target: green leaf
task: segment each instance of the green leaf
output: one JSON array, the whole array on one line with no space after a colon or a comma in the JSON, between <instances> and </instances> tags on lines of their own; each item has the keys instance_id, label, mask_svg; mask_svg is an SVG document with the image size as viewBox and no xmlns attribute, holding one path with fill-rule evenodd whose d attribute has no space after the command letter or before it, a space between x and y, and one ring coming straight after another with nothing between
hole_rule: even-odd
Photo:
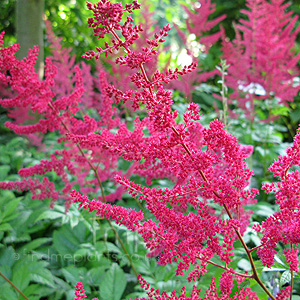
<instances>
[{"instance_id":1,"label":"green leaf","mask_svg":"<svg viewBox=\"0 0 300 300\"><path fill-rule=\"evenodd\" d=\"M16 199L9 201L6 205L4 209L4 211L1 217L2 218L2 222L5 222L10 220L12 216L10 215L14 215L16 216L19 214L15 212L20 200L21 200L20 198L16 198Z\"/></svg>"},{"instance_id":2,"label":"green leaf","mask_svg":"<svg viewBox=\"0 0 300 300\"><path fill-rule=\"evenodd\" d=\"M73 228L78 225L78 224L80 220L79 216L73 215L71 215L70 218L70 224L71 228Z\"/></svg>"},{"instance_id":3,"label":"green leaf","mask_svg":"<svg viewBox=\"0 0 300 300\"><path fill-rule=\"evenodd\" d=\"M263 270L263 272L281 272L286 271L286 269L280 268L276 268L270 267L272 268L264 267Z\"/></svg>"},{"instance_id":4,"label":"green leaf","mask_svg":"<svg viewBox=\"0 0 300 300\"><path fill-rule=\"evenodd\" d=\"M0 232L3 231L8 231L13 230L12 226L8 223L2 223L4 224L0 224Z\"/></svg>"},{"instance_id":5,"label":"green leaf","mask_svg":"<svg viewBox=\"0 0 300 300\"><path fill-rule=\"evenodd\" d=\"M286 264L282 261L284 260L280 259L279 255L275 255L274 258L276 262L285 267L286 267Z\"/></svg>"},{"instance_id":6,"label":"green leaf","mask_svg":"<svg viewBox=\"0 0 300 300\"><path fill-rule=\"evenodd\" d=\"M250 271L251 269L251 265L249 261L243 258L239 260L238 265L239 268L246 271Z\"/></svg>"},{"instance_id":7,"label":"green leaf","mask_svg":"<svg viewBox=\"0 0 300 300\"><path fill-rule=\"evenodd\" d=\"M15 268L13 269L12 282L22 291L29 285L30 279L30 273L27 264L23 264L17 268Z\"/></svg>"},{"instance_id":8,"label":"green leaf","mask_svg":"<svg viewBox=\"0 0 300 300\"><path fill-rule=\"evenodd\" d=\"M30 279L35 282L38 283L46 285L52 288L56 287L55 286L53 279L53 275L52 274L48 269L44 268L43 269L39 268L32 271L30 273Z\"/></svg>"},{"instance_id":9,"label":"green leaf","mask_svg":"<svg viewBox=\"0 0 300 300\"><path fill-rule=\"evenodd\" d=\"M67 282L71 284L73 286L79 281L80 281L84 284L86 291L90 291L89 285L87 283L88 277L87 279L86 272L87 274L87 269L83 267L79 268L76 268L76 267L72 265L62 269L62 272Z\"/></svg>"},{"instance_id":10,"label":"green leaf","mask_svg":"<svg viewBox=\"0 0 300 300\"><path fill-rule=\"evenodd\" d=\"M4 166L0 166L0 181L4 181L5 180L7 176L9 171L10 171L11 167L8 165L2 165Z\"/></svg>"},{"instance_id":11,"label":"green leaf","mask_svg":"<svg viewBox=\"0 0 300 300\"><path fill-rule=\"evenodd\" d=\"M14 248L10 246L7 248L1 249L0 252L0 265L5 265L12 266L15 262L15 261L19 259L19 255L16 254L14 249L12 249Z\"/></svg>"},{"instance_id":12,"label":"green leaf","mask_svg":"<svg viewBox=\"0 0 300 300\"><path fill-rule=\"evenodd\" d=\"M265 205L256 205L255 214L261 216L268 217L274 214L275 211L274 210L272 207Z\"/></svg>"},{"instance_id":13,"label":"green leaf","mask_svg":"<svg viewBox=\"0 0 300 300\"><path fill-rule=\"evenodd\" d=\"M42 245L52 240L52 238L38 238L30 242L23 246L18 250L18 253L22 253L24 254L29 252L38 248Z\"/></svg>"},{"instance_id":14,"label":"green leaf","mask_svg":"<svg viewBox=\"0 0 300 300\"><path fill-rule=\"evenodd\" d=\"M76 272L68 270L68 268L64 268L63 270L62 268L62 272L66 280L73 285L76 284L77 280L80 280L78 279L79 275L79 274L77 270L76 271Z\"/></svg>"},{"instance_id":15,"label":"green leaf","mask_svg":"<svg viewBox=\"0 0 300 300\"><path fill-rule=\"evenodd\" d=\"M5 283L5 284L1 286L0 300L17 300L18 298L16 291L7 283Z\"/></svg>"},{"instance_id":16,"label":"green leaf","mask_svg":"<svg viewBox=\"0 0 300 300\"><path fill-rule=\"evenodd\" d=\"M9 279L11 279L12 273L11 267L8 265L0 265L0 270L3 275ZM0 286L1 286L6 282L4 278L0 277Z\"/></svg>"},{"instance_id":17,"label":"green leaf","mask_svg":"<svg viewBox=\"0 0 300 300\"><path fill-rule=\"evenodd\" d=\"M68 225L63 225L58 231L54 231L53 236L53 243L55 248L59 253L63 255L63 258L68 259L78 250L80 243L80 241L78 237L74 235L74 233Z\"/></svg>"},{"instance_id":18,"label":"green leaf","mask_svg":"<svg viewBox=\"0 0 300 300\"><path fill-rule=\"evenodd\" d=\"M289 107L283 106L278 106L280 107L276 107L272 109L271 108L271 113L275 116L288 116L289 114L289 109L290 111Z\"/></svg>"},{"instance_id":19,"label":"green leaf","mask_svg":"<svg viewBox=\"0 0 300 300\"><path fill-rule=\"evenodd\" d=\"M250 237L251 241L256 245L254 246L259 246L261 244L261 240L257 235L253 234L251 234Z\"/></svg>"},{"instance_id":20,"label":"green leaf","mask_svg":"<svg viewBox=\"0 0 300 300\"><path fill-rule=\"evenodd\" d=\"M1 209L4 210L5 204L12 200L16 198L13 192L8 190L0 190L0 194L1 198L0 196Z\"/></svg>"},{"instance_id":21,"label":"green leaf","mask_svg":"<svg viewBox=\"0 0 300 300\"><path fill-rule=\"evenodd\" d=\"M114 252L120 254L121 254L121 250L114 244L110 242L101 241L96 243L96 248L98 251L103 253L104 252Z\"/></svg>"},{"instance_id":22,"label":"green leaf","mask_svg":"<svg viewBox=\"0 0 300 300\"><path fill-rule=\"evenodd\" d=\"M298 122L300 119L300 108L297 108L297 109L291 112L290 115L292 121L294 122Z\"/></svg>"},{"instance_id":23,"label":"green leaf","mask_svg":"<svg viewBox=\"0 0 300 300\"><path fill-rule=\"evenodd\" d=\"M0 158L0 162L3 164L7 164L10 163L10 156L6 153L4 151L2 147L0 149L1 154Z\"/></svg>"},{"instance_id":24,"label":"green leaf","mask_svg":"<svg viewBox=\"0 0 300 300\"><path fill-rule=\"evenodd\" d=\"M105 276L106 267L101 266L101 267L92 268L91 271L90 269L86 275L89 281L89 284L92 285L100 285L100 284L103 279L104 274Z\"/></svg>"},{"instance_id":25,"label":"green leaf","mask_svg":"<svg viewBox=\"0 0 300 300\"><path fill-rule=\"evenodd\" d=\"M43 297L47 296L53 293L53 288L51 288L39 285L40 284L31 284L24 290L24 294L31 300L38 299L36 300L40 300Z\"/></svg>"},{"instance_id":26,"label":"green leaf","mask_svg":"<svg viewBox=\"0 0 300 300\"><path fill-rule=\"evenodd\" d=\"M240 288L243 288L244 289L250 286L250 279L248 278L241 283L240 284Z\"/></svg>"},{"instance_id":27,"label":"green leaf","mask_svg":"<svg viewBox=\"0 0 300 300\"><path fill-rule=\"evenodd\" d=\"M48 211L44 211L41 215L39 215L35 221L35 222L45 219L50 219L52 220L64 217L65 214L60 212L58 212L51 210L46 210Z\"/></svg>"},{"instance_id":28,"label":"green leaf","mask_svg":"<svg viewBox=\"0 0 300 300\"><path fill-rule=\"evenodd\" d=\"M113 263L111 267L105 274L104 278L101 283L100 286L100 294L103 299L110 300L120 300L125 289L127 284L125 275L122 269L115 263Z\"/></svg>"}]
</instances>

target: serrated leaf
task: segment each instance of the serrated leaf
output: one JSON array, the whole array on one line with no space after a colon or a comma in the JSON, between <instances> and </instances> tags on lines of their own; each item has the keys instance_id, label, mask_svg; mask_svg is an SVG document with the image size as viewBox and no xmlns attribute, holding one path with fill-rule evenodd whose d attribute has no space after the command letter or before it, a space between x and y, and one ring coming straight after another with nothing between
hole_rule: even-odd
<instances>
[{"instance_id":1,"label":"serrated leaf","mask_svg":"<svg viewBox=\"0 0 300 300\"><path fill-rule=\"evenodd\" d=\"M86 276L87 271L86 268L82 267L80 268L76 268L76 267L72 265L62 269L62 272L67 282L71 284L73 286L79 281L81 281L84 285L87 292L91 291L90 290L90 288L88 284L87 283L88 278Z\"/></svg>"},{"instance_id":2,"label":"serrated leaf","mask_svg":"<svg viewBox=\"0 0 300 300\"><path fill-rule=\"evenodd\" d=\"M61 289L66 290L72 289L72 288L68 283L61 279L57 277L54 277L54 281Z\"/></svg>"},{"instance_id":3,"label":"serrated leaf","mask_svg":"<svg viewBox=\"0 0 300 300\"><path fill-rule=\"evenodd\" d=\"M65 268L61 270L63 271L62 272L66 280L73 285L76 284L77 280L78 274L75 273L70 271L66 268Z\"/></svg>"},{"instance_id":4,"label":"serrated leaf","mask_svg":"<svg viewBox=\"0 0 300 300\"><path fill-rule=\"evenodd\" d=\"M1 286L0 300L8 300L6 299L13 300L17 300L18 298L18 297L15 290L7 283L5 283L5 284Z\"/></svg>"},{"instance_id":5,"label":"serrated leaf","mask_svg":"<svg viewBox=\"0 0 300 300\"><path fill-rule=\"evenodd\" d=\"M5 222L9 220L10 215L14 214L17 215L19 214L15 212L20 200L19 198L12 200L7 203L4 209L3 213L1 217L2 218L2 222Z\"/></svg>"},{"instance_id":6,"label":"serrated leaf","mask_svg":"<svg viewBox=\"0 0 300 300\"><path fill-rule=\"evenodd\" d=\"M30 273L28 269L28 265L26 264L24 264L22 265L16 269L16 268L13 269L12 280L13 283L22 291L29 285L30 279Z\"/></svg>"},{"instance_id":7,"label":"serrated leaf","mask_svg":"<svg viewBox=\"0 0 300 300\"><path fill-rule=\"evenodd\" d=\"M244 288L244 289L250 286L250 281L248 278L245 280L241 283L240 283L239 287L240 285L240 288Z\"/></svg>"},{"instance_id":8,"label":"serrated leaf","mask_svg":"<svg viewBox=\"0 0 300 300\"><path fill-rule=\"evenodd\" d=\"M53 243L55 248L58 252L64 256L68 256L69 257L73 255L78 249L81 241L80 242L80 237L75 235L75 231L71 229L69 225L64 225L58 230L53 233Z\"/></svg>"},{"instance_id":9,"label":"serrated leaf","mask_svg":"<svg viewBox=\"0 0 300 300\"><path fill-rule=\"evenodd\" d=\"M9 279L11 278L12 272L11 267L8 265L0 265L0 270L3 275ZM5 282L4 278L0 277L0 286L4 284L6 281Z\"/></svg>"},{"instance_id":10,"label":"serrated leaf","mask_svg":"<svg viewBox=\"0 0 300 300\"><path fill-rule=\"evenodd\" d=\"M34 297L37 297L37 299L41 299L41 297L44 297L53 293L53 290L54 289L43 286L42 286L38 284L31 284L24 290L24 294L31 300L36 298Z\"/></svg>"},{"instance_id":11,"label":"serrated leaf","mask_svg":"<svg viewBox=\"0 0 300 300\"><path fill-rule=\"evenodd\" d=\"M124 291L126 287L127 282L126 281L126 277L122 269L115 263L113 263L110 269L106 272L104 277L100 285L100 294L103 299L110 300L120 300Z\"/></svg>"},{"instance_id":12,"label":"serrated leaf","mask_svg":"<svg viewBox=\"0 0 300 300\"><path fill-rule=\"evenodd\" d=\"M35 270L30 272L30 279L35 282L38 283L46 285L52 288L56 287L55 286L52 273L47 269L45 268L41 269L35 269Z\"/></svg>"},{"instance_id":13,"label":"serrated leaf","mask_svg":"<svg viewBox=\"0 0 300 300\"><path fill-rule=\"evenodd\" d=\"M52 240L52 238L38 238L30 242L23 246L18 250L18 253L27 253L38 248L42 245Z\"/></svg>"},{"instance_id":14,"label":"serrated leaf","mask_svg":"<svg viewBox=\"0 0 300 300\"><path fill-rule=\"evenodd\" d=\"M101 253L108 252L115 252L119 254L121 253L121 251L117 246L112 243L103 241L98 241L95 246L97 250Z\"/></svg>"},{"instance_id":15,"label":"serrated leaf","mask_svg":"<svg viewBox=\"0 0 300 300\"><path fill-rule=\"evenodd\" d=\"M93 285L100 285L100 284L102 280L104 275L105 275L105 270L106 272L107 267L105 267L101 266L101 267L92 268L92 269L88 271L87 276L88 279L90 284Z\"/></svg>"}]
</instances>

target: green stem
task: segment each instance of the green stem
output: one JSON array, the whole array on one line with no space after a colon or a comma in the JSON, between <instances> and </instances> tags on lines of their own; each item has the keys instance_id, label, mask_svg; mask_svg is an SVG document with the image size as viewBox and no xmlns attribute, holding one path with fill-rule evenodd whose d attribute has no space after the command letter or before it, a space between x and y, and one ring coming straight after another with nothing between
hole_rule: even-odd
<instances>
[{"instance_id":1,"label":"green stem","mask_svg":"<svg viewBox=\"0 0 300 300\"><path fill-rule=\"evenodd\" d=\"M293 281L294 283L293 276L293 270L291 270L291 289L290 296L290 300L292 300L293 288ZM291 250L293 250L293 244L291 244Z\"/></svg>"},{"instance_id":2,"label":"green stem","mask_svg":"<svg viewBox=\"0 0 300 300\"><path fill-rule=\"evenodd\" d=\"M94 166L86 156L81 147L79 143L75 143L78 149L81 154L86 160L88 164L92 170L95 175L96 178L101 191L102 197L104 202L106 202L105 195L102 183L100 179L99 175L97 171L98 166L96 167ZM126 254L129 260L131 267L133 270L137 278L138 275L129 254L126 249L119 235L113 226L110 220L108 218L107 220L111 228L114 232L117 238L121 245L123 250ZM66 124L61 120L61 123L65 130L70 134L70 132ZM49 102L48 104L51 109L55 111L55 110L52 104Z\"/></svg>"},{"instance_id":3,"label":"green stem","mask_svg":"<svg viewBox=\"0 0 300 300\"><path fill-rule=\"evenodd\" d=\"M87 161L89 165L93 171L96 177L98 183L101 190L102 197L104 202L106 202L105 195L102 183L99 177L99 175L96 168L95 168L89 160L85 155L85 154L82 150L80 145L76 143L77 146L79 150L82 155ZM137 277L138 275L138 274L134 266L130 256L125 247L118 233L113 226L110 220L108 218L107 220L111 228L115 234L117 239L120 243L123 250L126 254L128 258L132 269Z\"/></svg>"},{"instance_id":4,"label":"green stem","mask_svg":"<svg viewBox=\"0 0 300 300\"><path fill-rule=\"evenodd\" d=\"M290 137L293 138L295 134L294 129L295 128L292 128L291 124L287 121L285 116L281 116L281 117L285 124L288 129L289 133L290 133Z\"/></svg>"},{"instance_id":5,"label":"green stem","mask_svg":"<svg viewBox=\"0 0 300 300\"><path fill-rule=\"evenodd\" d=\"M115 234L117 238L117 239L121 245L122 248L124 252L125 252L128 259L132 268L133 271L135 274L137 278L138 274L135 268L132 260L127 250L126 249L124 244L116 230L113 226L110 220L108 218L107 220L110 226Z\"/></svg>"},{"instance_id":6,"label":"green stem","mask_svg":"<svg viewBox=\"0 0 300 300\"><path fill-rule=\"evenodd\" d=\"M27 300L28 300L30 299L26 296L24 294L20 289L13 284L13 282L12 282L1 272L0 271L0 276L6 281L20 294Z\"/></svg>"},{"instance_id":7,"label":"green stem","mask_svg":"<svg viewBox=\"0 0 300 300\"><path fill-rule=\"evenodd\" d=\"M225 267L216 263L212 262L214 261L209 260L205 261L208 262L208 263L220 268L225 270L229 271L231 270L227 267ZM249 278L253 278L253 276L252 275L244 274L234 271L234 274L242 277Z\"/></svg>"},{"instance_id":8,"label":"green stem","mask_svg":"<svg viewBox=\"0 0 300 300\"><path fill-rule=\"evenodd\" d=\"M293 270L291 270L291 289L290 296L290 300L292 300L292 295L293 297L292 293L293 295Z\"/></svg>"}]
</instances>

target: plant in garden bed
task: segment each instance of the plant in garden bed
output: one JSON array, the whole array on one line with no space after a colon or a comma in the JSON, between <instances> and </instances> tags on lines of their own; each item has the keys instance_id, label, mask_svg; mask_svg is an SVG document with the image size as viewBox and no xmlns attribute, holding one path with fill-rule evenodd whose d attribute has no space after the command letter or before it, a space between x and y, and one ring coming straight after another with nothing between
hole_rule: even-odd
<instances>
[{"instance_id":1,"label":"plant in garden bed","mask_svg":"<svg viewBox=\"0 0 300 300\"><path fill-rule=\"evenodd\" d=\"M83 107L80 103L84 93L83 77L78 66L74 68L75 75L73 92L69 91L65 96L56 86L56 68L50 59L46 60L45 80L40 82L33 68L38 51L34 48L22 62L14 57L16 46L1 49L0 62L2 72L0 78L16 92L13 98L0 100L3 107L28 107L42 116L36 124L22 126L10 122L6 125L19 134L31 134L39 132L58 131L61 136L58 141L64 147L55 151L48 160L42 160L39 164L19 170L19 175L26 178L20 181L0 182L0 189L30 190L37 199L51 198L53 206L57 199L65 199L68 209L72 200L96 216L107 220L128 258L129 264L150 299L202 299L221 299L258 299L257 294L263 294L273 299L287 299L292 294L294 273L298 272L299 217L298 190L299 172L292 167L299 165L299 131L295 137L293 146L288 149L286 156L280 156L269 169L280 179L277 183L267 184L262 187L269 193L275 193L279 210L260 224L255 224L254 228L262 237L259 245L250 249L244 240L252 212L249 208L255 201L258 190L249 186L252 173L245 160L251 154L252 146L241 146L236 138L227 132L223 124L217 120L212 121L207 129L200 124L201 115L197 105L191 102L183 116L183 122L177 123L178 113L172 110L173 102L170 91L164 88L164 84L196 69L195 62L181 70L155 71L152 75L148 74L147 64L159 54L156 49L171 29L166 25L139 51L133 50L132 46L142 33L142 26L133 26L131 16L122 22L124 12L130 13L141 6L136 1L123 7L118 3L103 0L94 5L88 2L88 7L95 15L87 21L97 37L102 38L109 33L112 37L111 42L88 52L86 58L99 58L102 53L108 55L118 50L124 53L116 58L116 63L130 68L133 72L129 78L134 88L124 91L107 82L103 70L99 75L101 98L97 98L101 107L96 118L86 115L80 118L78 112ZM208 290L202 292L195 285L191 291L182 290L180 296L163 292L159 297L159 291L154 289L138 274L122 240L111 221L141 235L149 251L148 257L156 257L160 265L177 264L176 275L187 275L187 281L200 281L206 277L210 266L219 268L222 272L219 278L213 279ZM272 291L262 280L255 255L256 251L262 265L269 268L274 265L274 258L280 245L285 245L284 254L291 276L290 285L279 292ZM130 131L116 108L130 101L136 111L141 105L147 109L147 116L143 118L137 116L134 123L134 129ZM126 189L136 201L138 209L127 208L112 202L120 198ZM236 267L234 256L240 247L250 265L250 270L241 270ZM38 175L43 175L54 170L64 184L63 190L45 176L38 180ZM150 187L155 179L169 179L169 187ZM117 168L122 159L133 163L124 172ZM76 286L76 300L86 297L79 282ZM261 289L244 287L243 281L256 282ZM131 175L145 177L147 183L131 181ZM110 182L119 183L118 189L109 194ZM100 285L100 294L107 289L105 285Z\"/></svg>"},{"instance_id":2,"label":"plant in garden bed","mask_svg":"<svg viewBox=\"0 0 300 300\"><path fill-rule=\"evenodd\" d=\"M246 2L247 9L240 10L244 16L234 26L236 33L235 39L231 40L223 33L222 57L229 65L225 79L225 84L230 88L227 94L230 120L230 131L239 137L239 141L244 144L250 144L254 146L253 166L255 173L255 178L260 183L266 180L270 180L270 173L267 171L268 167L277 156L282 153L282 143L283 139L291 141L298 125L293 128L288 120L290 110L289 106L298 92L300 87L298 83L299 69L297 65L300 53L297 49L296 39L300 29L298 25L298 15L293 17L290 4L280 0L268 1L252 0ZM203 34L201 30L195 31L200 18L207 15L206 10L200 8L193 10L186 8L195 26L187 26L188 33L193 33L200 42ZM296 112L292 112L291 116L293 120L297 119ZM208 0L204 6L211 8ZM297 107L297 103L292 103L293 108ZM214 95L218 98L222 100L220 96ZM218 20L214 20L214 26ZM275 15L277 18L270 17Z\"/></svg>"}]
</instances>

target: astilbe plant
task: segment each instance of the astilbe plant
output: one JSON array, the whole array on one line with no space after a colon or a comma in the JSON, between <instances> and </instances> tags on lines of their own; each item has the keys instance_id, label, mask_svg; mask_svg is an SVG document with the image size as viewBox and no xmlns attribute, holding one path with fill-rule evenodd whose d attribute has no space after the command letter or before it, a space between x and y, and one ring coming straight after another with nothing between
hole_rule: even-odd
<instances>
[{"instance_id":1,"label":"astilbe plant","mask_svg":"<svg viewBox=\"0 0 300 300\"><path fill-rule=\"evenodd\" d=\"M150 250L159 256L159 263L164 264L177 262L177 274L181 275L192 265L196 265L187 278L193 280L207 272L206 268L208 264L213 264L225 269L219 282L223 300L229 296L232 290L234 277L240 282L242 277L255 279L272 299L276 299L267 289L258 276L251 253L256 249L248 249L243 239L243 234L248 223L250 212L244 210L245 205L254 203L257 190L248 187L252 173L247 167L245 160L249 153L248 149L239 145L237 139L226 132L222 123L216 120L206 129L199 124L200 116L198 107L191 102L184 116L184 124L176 124L177 113L171 110L173 102L170 94L162 85L194 69L194 64L184 68L183 71L169 71L165 74L156 72L150 79L147 75L145 66L157 52L154 50L167 34L170 28L166 25L153 39L148 41L149 46L138 53L131 49L132 41L137 37L142 28L127 25L133 20L129 17L123 26L119 24L122 13L138 7L136 2L122 10L120 5L103 0L95 5L88 3L88 8L94 12L94 18L89 19L89 25L94 28L95 35L103 36L109 32L113 37L111 44L106 43L104 49L97 47L97 52L91 51L84 56L89 59L122 47L127 51L125 55L116 59L116 63L128 65L137 72L130 77L137 89L124 92L108 86L107 91L111 97L115 97L117 101L133 99L136 108L142 103L148 109L148 116L142 121L138 121L139 129L147 126L150 136L143 139L143 134L139 135L140 141L134 144L123 143L113 137L92 134L90 137L81 139L78 143L93 143L119 153L126 159L138 162L143 158L144 175L152 177L154 172L162 169L178 180L172 189L161 189L144 187L127 179L116 176L116 180L127 188L130 194L146 205L146 209L154 215L157 222L147 218L140 212L136 212L89 199L84 195L74 192L73 196L80 206L91 211L96 210L99 216L109 218L141 234ZM234 242L240 239L252 267L252 274L241 274L233 270L230 265L234 251ZM287 261L297 266L295 251L286 251ZM253 292L242 289L236 299L243 299L247 296L256 299ZM259 255L262 257L270 244L264 235ZM212 202L220 205L224 209L219 213L210 206ZM217 264L211 260L216 254L225 265ZM283 298L289 294L289 288L278 295L278 299ZM150 298L160 298L156 291L152 290L149 294ZM116 33L117 29L122 32L124 40ZM149 289L148 285L142 281L142 285ZM267 221L262 225L267 228ZM211 294L214 289L212 281ZM229 219L223 219L226 214ZM201 262L198 266L197 259ZM171 298L176 299L174 294Z\"/></svg>"},{"instance_id":2,"label":"astilbe plant","mask_svg":"<svg viewBox=\"0 0 300 300\"><path fill-rule=\"evenodd\" d=\"M300 30L300 26L296 27L298 16L292 17L293 11L285 12L290 5L282 0L247 0L247 10L241 10L247 19L240 19L238 24L235 25L236 33L235 40L229 41L224 34L223 41L223 57L230 66L226 78L226 83L228 87L232 88L234 92L230 96L230 100L237 100L238 105L244 110L253 118L254 111L255 99L263 100L276 98L278 103L286 105L293 100L299 90L299 86L294 85L293 79L300 74L297 64L300 54L295 55L296 37Z\"/></svg>"},{"instance_id":3,"label":"astilbe plant","mask_svg":"<svg viewBox=\"0 0 300 300\"><path fill-rule=\"evenodd\" d=\"M51 25L48 21L47 25L48 39L54 50L53 57L46 59L45 80L41 81L33 70L38 52L37 47L30 51L28 56L22 62L16 59L13 54L18 50L18 46L13 46L1 49L1 75L5 84L10 86L12 97L1 99L1 106L11 109L9 115L14 118L15 122L7 122L5 125L16 133L29 136L31 141L35 135L42 139L47 132L58 131L61 136L57 139L58 144L64 145L58 149L48 149L50 158L41 160L39 164L19 170L19 174L23 179L19 181L1 183L1 188L32 191L32 199L51 199L51 207L59 199L64 199L67 211L71 203L70 192L76 184L80 186L82 192L92 192L99 189L98 181L103 182L117 174L124 175L122 171L117 170L118 156L111 154L104 150L100 152L96 148L83 149L67 137L71 134L85 135L92 131L110 130L121 125L120 112L113 106L113 102L105 92L107 75L103 69L99 71L98 79L90 75L90 67L83 62L79 66L74 63L74 57L69 57L69 51L61 47L60 40L56 38L51 30ZM105 195L106 201L113 201L121 197L125 189L119 186L115 191ZM61 191L53 182L49 181L47 174L53 171L60 177L63 184ZM92 107L96 119L86 114L81 120L74 116L78 112L82 114ZM97 178L89 176L91 169L97 173ZM39 146L45 151L45 146L40 142ZM96 172L98 168L102 170L100 175ZM33 116L39 114L38 120ZM95 89L101 91L96 94ZM128 170L129 175L132 170Z\"/></svg>"},{"instance_id":4,"label":"astilbe plant","mask_svg":"<svg viewBox=\"0 0 300 300\"><path fill-rule=\"evenodd\" d=\"M212 46L218 42L222 36L223 30L219 31L219 30L212 34L208 33L217 27L221 21L225 19L225 14L212 20L208 20L215 11L215 4L212 4L210 0L204 0L206 1L197 2L193 2L192 5L181 5L187 15L185 23L186 33L182 30L174 23L176 29L180 38L185 46L187 54L194 62L198 62L198 67L190 73L185 76L184 79L171 82L169 86L174 89L183 92L186 97L191 101L193 92L198 85L217 75L218 73L217 69L213 68L212 70L207 68L204 61L199 60L199 56L206 57ZM197 43L199 53L195 53L194 45L187 39L187 35L195 36L194 44Z\"/></svg>"},{"instance_id":5,"label":"astilbe plant","mask_svg":"<svg viewBox=\"0 0 300 300\"><path fill-rule=\"evenodd\" d=\"M132 46L142 32L142 26L133 26L133 20L130 16L122 23L124 12L130 13L141 6L136 1L123 7L121 3L113 3L103 0L96 4L86 3L94 15L88 22L95 35L102 38L108 34L112 36L111 42L88 52L84 57L88 59L99 58L101 54L108 55L123 48L125 54L116 58L116 63L127 66L134 71L129 78L135 88L124 91L108 83L102 71L99 76L102 103L106 108L131 101L135 110L145 106L148 115L142 119L135 117L134 130L130 131L114 110L108 111L109 118L99 109L100 119L96 120L87 115L80 119L78 115L81 100L84 94L83 81L80 68L75 65L75 87L65 95L55 92L56 68L50 59L46 60L45 81L40 81L34 71L37 47L30 51L28 57L21 61L15 58L16 46L1 49L0 62L1 70L0 77L15 93L14 98L2 99L0 103L5 107L30 107L33 112L37 112L42 116L36 124L21 126L10 122L5 125L19 134L56 131L62 136L59 140L66 149L57 151L49 160L44 160L38 165L20 170L20 175L29 178L16 182L1 182L0 188L30 190L35 198L50 198L54 201L63 196L69 204L70 199L81 207L90 211L96 211L96 215L126 226L129 230L138 232L143 238L151 256L157 256L160 264L177 263L177 276L188 272L188 280L193 281L206 274L208 265L217 266L223 270L220 280L220 293L214 279L202 299L258 299L255 292L241 286L242 280L249 279L256 281L271 299L287 299L292 292L293 286L285 288L276 296L270 292L260 278L252 255L257 249L263 265L271 267L278 242L291 246L284 251L292 273L298 271L297 246L299 242L298 234L298 198L297 193L298 171L287 172L295 165L299 165L298 134L292 147L288 151L287 156L283 156L271 166L271 171L280 178L280 183L263 186L269 192L275 192L281 210L254 228L263 233L261 246L249 250L243 238L252 213L245 207L256 202L255 197L258 191L249 186L252 173L245 161L252 152L251 146L241 146L236 138L226 131L222 123L215 119L207 129L200 124L201 115L197 104L190 103L181 123L177 123L178 112L172 110L173 102L171 92L164 88L165 84L196 69L195 62L181 70L161 72L157 70L152 75L148 75L147 64L158 55L157 47L168 34L170 27L166 26L147 41L148 45L137 52ZM183 287L181 295L161 293L150 287L142 277L138 276L140 284L147 292L149 299L201 299L196 285L190 297ZM241 273L231 267L237 240L241 243L252 269L251 273ZM172 188L152 188L136 183L129 178L132 173L145 177L149 186L154 178L168 178L174 183ZM145 209L138 211L108 203L120 198L125 188ZM41 181L32 177L45 174L54 169L66 185L60 193L46 176ZM121 186L121 192L110 197L105 195L102 184L107 180L113 180ZM133 163L126 174L116 168L119 157ZM75 292L77 300L86 298L82 284L78 283ZM92 200L85 194L91 192L99 195ZM77 183L82 188L78 191L71 190ZM234 280L238 283L239 289L233 292ZM85 179L92 171L94 178ZM113 127L119 127L116 133ZM4 33L0 40L1 46Z\"/></svg>"}]
</instances>

